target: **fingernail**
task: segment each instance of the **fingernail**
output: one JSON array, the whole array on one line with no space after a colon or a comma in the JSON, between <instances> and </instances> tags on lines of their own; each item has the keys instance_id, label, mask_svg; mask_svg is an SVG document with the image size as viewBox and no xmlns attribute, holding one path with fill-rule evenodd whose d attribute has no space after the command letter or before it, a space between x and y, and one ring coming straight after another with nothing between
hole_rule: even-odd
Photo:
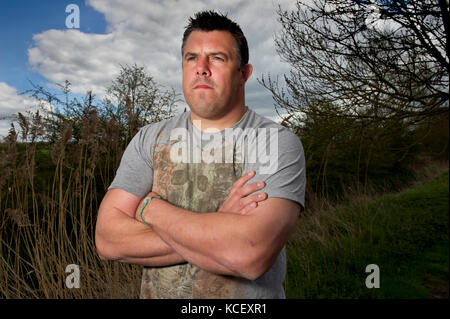
<instances>
[{"instance_id":1,"label":"fingernail","mask_svg":"<svg viewBox=\"0 0 450 319\"><path fill-rule=\"evenodd\" d=\"M259 198L263 198L264 195L263 194L259 194L258 196Z\"/></svg>"},{"instance_id":2,"label":"fingernail","mask_svg":"<svg viewBox=\"0 0 450 319\"><path fill-rule=\"evenodd\" d=\"M248 173L248 177L249 176L253 175L254 171L251 171Z\"/></svg>"},{"instance_id":3,"label":"fingernail","mask_svg":"<svg viewBox=\"0 0 450 319\"><path fill-rule=\"evenodd\" d=\"M263 182L258 182L258 186L261 187L264 185Z\"/></svg>"}]
</instances>

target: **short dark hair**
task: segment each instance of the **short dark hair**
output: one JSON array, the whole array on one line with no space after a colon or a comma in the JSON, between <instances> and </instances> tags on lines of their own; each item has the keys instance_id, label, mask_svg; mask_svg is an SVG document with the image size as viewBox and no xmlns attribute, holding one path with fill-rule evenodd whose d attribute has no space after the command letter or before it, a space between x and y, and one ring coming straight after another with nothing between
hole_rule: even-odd
<instances>
[{"instance_id":1,"label":"short dark hair","mask_svg":"<svg viewBox=\"0 0 450 319\"><path fill-rule=\"evenodd\" d=\"M185 44L190 33L194 31L215 31L213 30L227 31L231 33L235 40L237 45L236 49L239 57L240 68L248 63L249 57L248 43L239 25L230 19L225 15L212 11L203 11L195 13L194 18L190 17L189 19L189 23L186 27L183 37L181 50L183 54Z\"/></svg>"}]
</instances>

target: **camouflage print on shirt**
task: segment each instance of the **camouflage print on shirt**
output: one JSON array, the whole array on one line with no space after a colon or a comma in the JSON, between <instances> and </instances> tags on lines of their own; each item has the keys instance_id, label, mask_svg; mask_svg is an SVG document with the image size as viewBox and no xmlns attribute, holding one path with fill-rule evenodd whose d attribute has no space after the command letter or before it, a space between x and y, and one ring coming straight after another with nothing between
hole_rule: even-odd
<instances>
[{"instance_id":1,"label":"camouflage print on shirt","mask_svg":"<svg viewBox=\"0 0 450 319\"><path fill-rule=\"evenodd\" d=\"M174 205L188 210L200 213L214 212L218 210L228 194L233 184L242 174L242 163L174 163L170 157L170 146L166 144L154 146L153 161L154 179L153 190L160 194L162 198ZM144 268L141 290L141 298L244 298L245 280L230 276L225 276L214 274L188 263L169 267L153 268Z\"/></svg>"}]
</instances>

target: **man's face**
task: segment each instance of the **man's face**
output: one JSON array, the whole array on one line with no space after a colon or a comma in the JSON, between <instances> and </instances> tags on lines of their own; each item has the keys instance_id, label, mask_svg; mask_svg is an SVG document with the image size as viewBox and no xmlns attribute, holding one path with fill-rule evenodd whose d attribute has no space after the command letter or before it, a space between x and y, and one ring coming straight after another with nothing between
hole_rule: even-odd
<instances>
[{"instance_id":1,"label":"man's face","mask_svg":"<svg viewBox=\"0 0 450 319\"><path fill-rule=\"evenodd\" d=\"M231 33L224 31L212 31L208 32L198 31L193 31L189 36L185 44L182 59L183 81L183 90L186 101L190 107L192 112L201 118L210 119L218 119L229 111L238 104L243 89L246 78L242 70L239 70L239 57L235 48L236 43Z\"/></svg>"}]
</instances>

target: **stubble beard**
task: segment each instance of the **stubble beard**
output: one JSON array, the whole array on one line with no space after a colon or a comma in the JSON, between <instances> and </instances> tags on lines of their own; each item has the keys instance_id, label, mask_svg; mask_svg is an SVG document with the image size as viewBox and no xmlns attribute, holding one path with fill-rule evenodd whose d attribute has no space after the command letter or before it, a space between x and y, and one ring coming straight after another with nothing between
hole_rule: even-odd
<instances>
[{"instance_id":1,"label":"stubble beard","mask_svg":"<svg viewBox=\"0 0 450 319\"><path fill-rule=\"evenodd\" d=\"M226 111L226 107L222 105L221 106L219 102L213 102L203 105L199 105L191 106L191 110L198 116L204 119L212 120L220 118ZM205 103L200 103L203 104Z\"/></svg>"},{"instance_id":2,"label":"stubble beard","mask_svg":"<svg viewBox=\"0 0 450 319\"><path fill-rule=\"evenodd\" d=\"M199 117L204 119L213 120L221 118L227 111L230 107L225 103L216 98L202 98L201 95L197 97L197 100L193 99L187 102L192 112L196 114Z\"/></svg>"}]
</instances>

